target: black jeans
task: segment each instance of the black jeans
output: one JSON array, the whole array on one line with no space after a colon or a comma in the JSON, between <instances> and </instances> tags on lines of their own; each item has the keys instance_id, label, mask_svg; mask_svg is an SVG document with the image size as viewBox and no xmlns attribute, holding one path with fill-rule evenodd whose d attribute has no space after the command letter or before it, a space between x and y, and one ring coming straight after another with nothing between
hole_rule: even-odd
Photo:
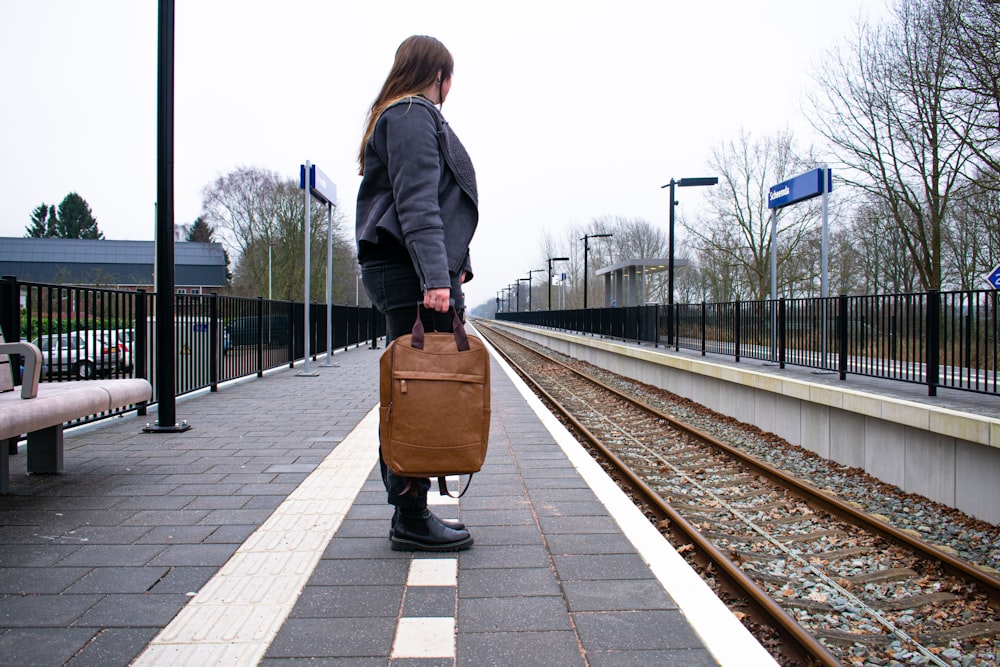
<instances>
[{"instance_id":1,"label":"black jeans","mask_svg":"<svg viewBox=\"0 0 1000 667\"><path fill-rule=\"evenodd\" d=\"M412 265L392 262L372 261L362 265L362 282L372 303L386 318L386 344L411 331L418 315L418 305L424 300L418 277ZM380 454L379 462L383 480L387 490L389 504L401 507L423 509L426 505L427 493L430 487L430 480L425 478L407 478L395 474L384 464ZM452 317L450 313L440 313L426 309L419 310L426 331L452 332ZM460 318L464 319L464 298L459 277L452 276L451 295Z\"/></svg>"}]
</instances>

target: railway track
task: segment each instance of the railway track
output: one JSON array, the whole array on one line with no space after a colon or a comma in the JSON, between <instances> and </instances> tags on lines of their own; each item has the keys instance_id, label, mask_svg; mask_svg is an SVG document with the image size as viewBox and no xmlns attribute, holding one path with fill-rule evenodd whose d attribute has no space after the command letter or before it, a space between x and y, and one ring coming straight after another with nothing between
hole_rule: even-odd
<instances>
[{"instance_id":1,"label":"railway track","mask_svg":"<svg viewBox=\"0 0 1000 667\"><path fill-rule=\"evenodd\" d=\"M654 522L717 587L733 609L784 664L994 666L1000 656L1000 578L964 560L848 503L683 422L627 392L595 379L553 353L516 339L479 320L475 326L590 447Z\"/></svg>"}]
</instances>

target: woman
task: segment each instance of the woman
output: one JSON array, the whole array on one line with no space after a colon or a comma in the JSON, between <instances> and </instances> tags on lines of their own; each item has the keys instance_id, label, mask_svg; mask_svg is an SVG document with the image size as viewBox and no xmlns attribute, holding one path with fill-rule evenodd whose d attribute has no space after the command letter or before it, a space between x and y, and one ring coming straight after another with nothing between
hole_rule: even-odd
<instances>
[{"instance_id":1,"label":"woman","mask_svg":"<svg viewBox=\"0 0 1000 667\"><path fill-rule=\"evenodd\" d=\"M464 316L462 284L472 278L468 248L478 222L477 188L471 159L439 111L452 86L453 57L442 43L430 36L411 36L397 48L394 64L369 112L358 160L362 179L357 200L356 238L363 283L372 302L386 317L387 343L411 330L417 315L417 303L423 303L422 316L426 330L452 331L450 304ZM426 508L430 480L397 476L380 461L382 474L394 512L390 536L393 550L454 551L469 548L474 541L461 522L441 520Z\"/></svg>"}]
</instances>

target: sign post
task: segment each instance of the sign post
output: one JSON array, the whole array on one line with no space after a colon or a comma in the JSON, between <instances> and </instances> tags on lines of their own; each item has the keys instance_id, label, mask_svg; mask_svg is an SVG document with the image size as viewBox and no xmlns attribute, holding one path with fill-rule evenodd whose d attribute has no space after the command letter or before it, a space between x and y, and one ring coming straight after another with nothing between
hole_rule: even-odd
<instances>
[{"instance_id":1,"label":"sign post","mask_svg":"<svg viewBox=\"0 0 1000 667\"><path fill-rule=\"evenodd\" d=\"M332 361L332 226L332 208L336 203L336 186L325 174L307 160L305 164L300 166L300 189L304 190L305 214L305 241L304 310L304 370L297 375L313 377L319 375L309 368L311 352L310 337L310 300L311 286L310 282L311 264L311 198L315 197L321 202L327 205L328 218L327 287L327 361L323 366L336 366Z\"/></svg>"},{"instance_id":2,"label":"sign post","mask_svg":"<svg viewBox=\"0 0 1000 667\"><path fill-rule=\"evenodd\" d=\"M771 342L772 360L776 359L777 349L776 329L777 273L777 238L776 221L778 209L822 195L821 272L821 297L828 297L827 275L828 271L828 205L829 193L832 189L832 170L825 165L770 187L768 193L768 207L771 211L771 259L770 263L772 314ZM826 307L822 311L822 344L824 356L826 352Z\"/></svg>"}]
</instances>

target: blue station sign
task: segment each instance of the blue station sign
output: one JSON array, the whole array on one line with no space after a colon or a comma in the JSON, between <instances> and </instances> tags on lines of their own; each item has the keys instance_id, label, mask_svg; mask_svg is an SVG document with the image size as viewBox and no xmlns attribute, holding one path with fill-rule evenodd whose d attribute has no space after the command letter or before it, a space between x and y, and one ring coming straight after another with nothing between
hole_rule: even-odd
<instances>
[{"instance_id":1,"label":"blue station sign","mask_svg":"<svg viewBox=\"0 0 1000 667\"><path fill-rule=\"evenodd\" d=\"M309 165L309 189L311 194L325 204L336 205L337 195L336 185L320 170L314 165ZM300 165L300 182L299 189L305 189L306 185L306 165Z\"/></svg>"},{"instance_id":2,"label":"blue station sign","mask_svg":"<svg viewBox=\"0 0 1000 667\"><path fill-rule=\"evenodd\" d=\"M1000 264L998 264L990 273L985 276L985 278L992 286L996 290L1000 290Z\"/></svg>"},{"instance_id":3,"label":"blue station sign","mask_svg":"<svg viewBox=\"0 0 1000 667\"><path fill-rule=\"evenodd\" d=\"M824 193L832 191L832 169L817 168L771 187L768 193L768 208L780 208L815 197ZM824 191L824 179L826 187Z\"/></svg>"}]
</instances>

